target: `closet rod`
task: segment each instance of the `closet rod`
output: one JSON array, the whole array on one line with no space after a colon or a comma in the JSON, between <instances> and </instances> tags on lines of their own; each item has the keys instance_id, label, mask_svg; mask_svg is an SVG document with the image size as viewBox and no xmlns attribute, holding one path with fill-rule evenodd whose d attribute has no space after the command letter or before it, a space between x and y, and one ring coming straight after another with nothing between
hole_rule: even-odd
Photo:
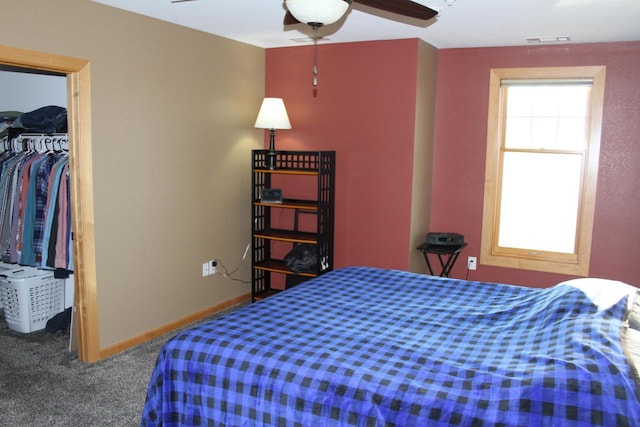
<instances>
[{"instance_id":1,"label":"closet rod","mask_svg":"<svg viewBox=\"0 0 640 427\"><path fill-rule=\"evenodd\" d=\"M41 152L50 151L68 151L68 133L46 134L24 133L17 136L10 141L10 148L5 145L5 149L11 149L15 151L25 150L29 149Z\"/></svg>"}]
</instances>

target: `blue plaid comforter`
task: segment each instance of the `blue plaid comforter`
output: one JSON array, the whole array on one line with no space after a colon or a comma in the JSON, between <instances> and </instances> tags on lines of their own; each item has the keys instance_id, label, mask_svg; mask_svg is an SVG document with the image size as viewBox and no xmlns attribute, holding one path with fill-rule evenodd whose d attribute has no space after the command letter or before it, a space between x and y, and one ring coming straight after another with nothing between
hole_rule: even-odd
<instances>
[{"instance_id":1,"label":"blue plaid comforter","mask_svg":"<svg viewBox=\"0 0 640 427\"><path fill-rule=\"evenodd\" d=\"M477 426L640 425L640 407L633 375L620 344L621 327L626 308L626 296L608 307L598 307L577 288L562 284L546 289L537 289L426 276L397 271L357 267L337 270L179 334L162 347L151 379L141 422L143 426L205 425L226 426L417 426L440 425Z\"/></svg>"}]
</instances>

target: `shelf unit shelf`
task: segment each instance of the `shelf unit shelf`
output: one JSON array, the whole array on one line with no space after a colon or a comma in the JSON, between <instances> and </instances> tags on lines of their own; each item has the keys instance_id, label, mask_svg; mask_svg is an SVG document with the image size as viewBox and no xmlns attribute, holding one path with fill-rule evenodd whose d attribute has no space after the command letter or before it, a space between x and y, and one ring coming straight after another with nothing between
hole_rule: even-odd
<instances>
[{"instance_id":1,"label":"shelf unit shelf","mask_svg":"<svg viewBox=\"0 0 640 427\"><path fill-rule=\"evenodd\" d=\"M312 175L310 176L318 175L318 171L301 170L295 169L276 169L272 170L264 168L257 168L253 171L263 173L283 174L290 175Z\"/></svg>"},{"instance_id":2,"label":"shelf unit shelf","mask_svg":"<svg viewBox=\"0 0 640 427\"><path fill-rule=\"evenodd\" d=\"M287 199L283 199L282 203L262 202L259 200L254 200L254 205L281 208L296 209L314 211L318 211L318 204L316 201L304 200Z\"/></svg>"},{"instance_id":3,"label":"shelf unit shelf","mask_svg":"<svg viewBox=\"0 0 640 427\"><path fill-rule=\"evenodd\" d=\"M290 230L272 229L270 230L258 230L254 232L254 237L296 243L300 243L317 244L318 240L316 233L304 232L297 232Z\"/></svg>"},{"instance_id":4,"label":"shelf unit shelf","mask_svg":"<svg viewBox=\"0 0 640 427\"><path fill-rule=\"evenodd\" d=\"M266 271L274 272L284 274L292 274L290 270L287 269L283 260L273 259L263 261L259 262L254 265L254 268ZM311 277L316 277L316 274L312 273L296 273L300 276Z\"/></svg>"},{"instance_id":5,"label":"shelf unit shelf","mask_svg":"<svg viewBox=\"0 0 640 427\"><path fill-rule=\"evenodd\" d=\"M335 185L335 151L275 151L276 169L265 168L269 154L268 150L253 150L252 155L252 294L252 302L279 293L282 287L274 287L276 276L285 281L284 289L310 278L318 276L333 269ZM281 203L263 202L259 199L263 189L272 189L272 184L279 176L294 181L303 176L311 177L303 179L312 179L316 188L307 190L303 198L284 198ZM316 263L310 271L294 272L287 268L281 254L276 253L273 248L274 243L284 245L290 250L297 244L313 244L317 254ZM313 230L300 231L298 225L298 214L313 214L315 217ZM282 215L275 212L293 211L294 220L292 224L282 224ZM282 192L288 192L286 186Z\"/></svg>"}]
</instances>

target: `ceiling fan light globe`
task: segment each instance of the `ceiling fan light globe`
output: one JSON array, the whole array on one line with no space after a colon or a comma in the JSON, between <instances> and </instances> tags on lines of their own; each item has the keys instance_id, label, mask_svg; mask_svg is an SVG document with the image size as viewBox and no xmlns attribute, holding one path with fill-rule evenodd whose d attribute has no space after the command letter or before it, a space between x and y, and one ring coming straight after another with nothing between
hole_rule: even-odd
<instances>
[{"instance_id":1,"label":"ceiling fan light globe","mask_svg":"<svg viewBox=\"0 0 640 427\"><path fill-rule=\"evenodd\" d=\"M338 21L346 12L349 6L349 2L342 0L285 0L285 3L290 13L300 22L310 24L330 25Z\"/></svg>"}]
</instances>

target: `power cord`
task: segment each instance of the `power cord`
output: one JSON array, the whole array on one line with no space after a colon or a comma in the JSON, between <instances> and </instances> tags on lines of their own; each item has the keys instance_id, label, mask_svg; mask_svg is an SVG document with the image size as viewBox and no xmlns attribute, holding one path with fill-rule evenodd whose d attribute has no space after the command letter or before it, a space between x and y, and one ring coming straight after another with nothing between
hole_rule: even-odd
<instances>
[{"instance_id":1,"label":"power cord","mask_svg":"<svg viewBox=\"0 0 640 427\"><path fill-rule=\"evenodd\" d=\"M233 271L229 272L228 268L224 265L220 259L215 259L212 261L216 262L216 267L220 266L219 267L224 271L220 272L217 268L214 274L218 274L230 280L246 284L250 284L251 282L236 278L232 276L240 269L244 262L247 256L247 254L251 245L251 242L249 242L246 247L243 255L241 260L239 264Z\"/></svg>"}]
</instances>

